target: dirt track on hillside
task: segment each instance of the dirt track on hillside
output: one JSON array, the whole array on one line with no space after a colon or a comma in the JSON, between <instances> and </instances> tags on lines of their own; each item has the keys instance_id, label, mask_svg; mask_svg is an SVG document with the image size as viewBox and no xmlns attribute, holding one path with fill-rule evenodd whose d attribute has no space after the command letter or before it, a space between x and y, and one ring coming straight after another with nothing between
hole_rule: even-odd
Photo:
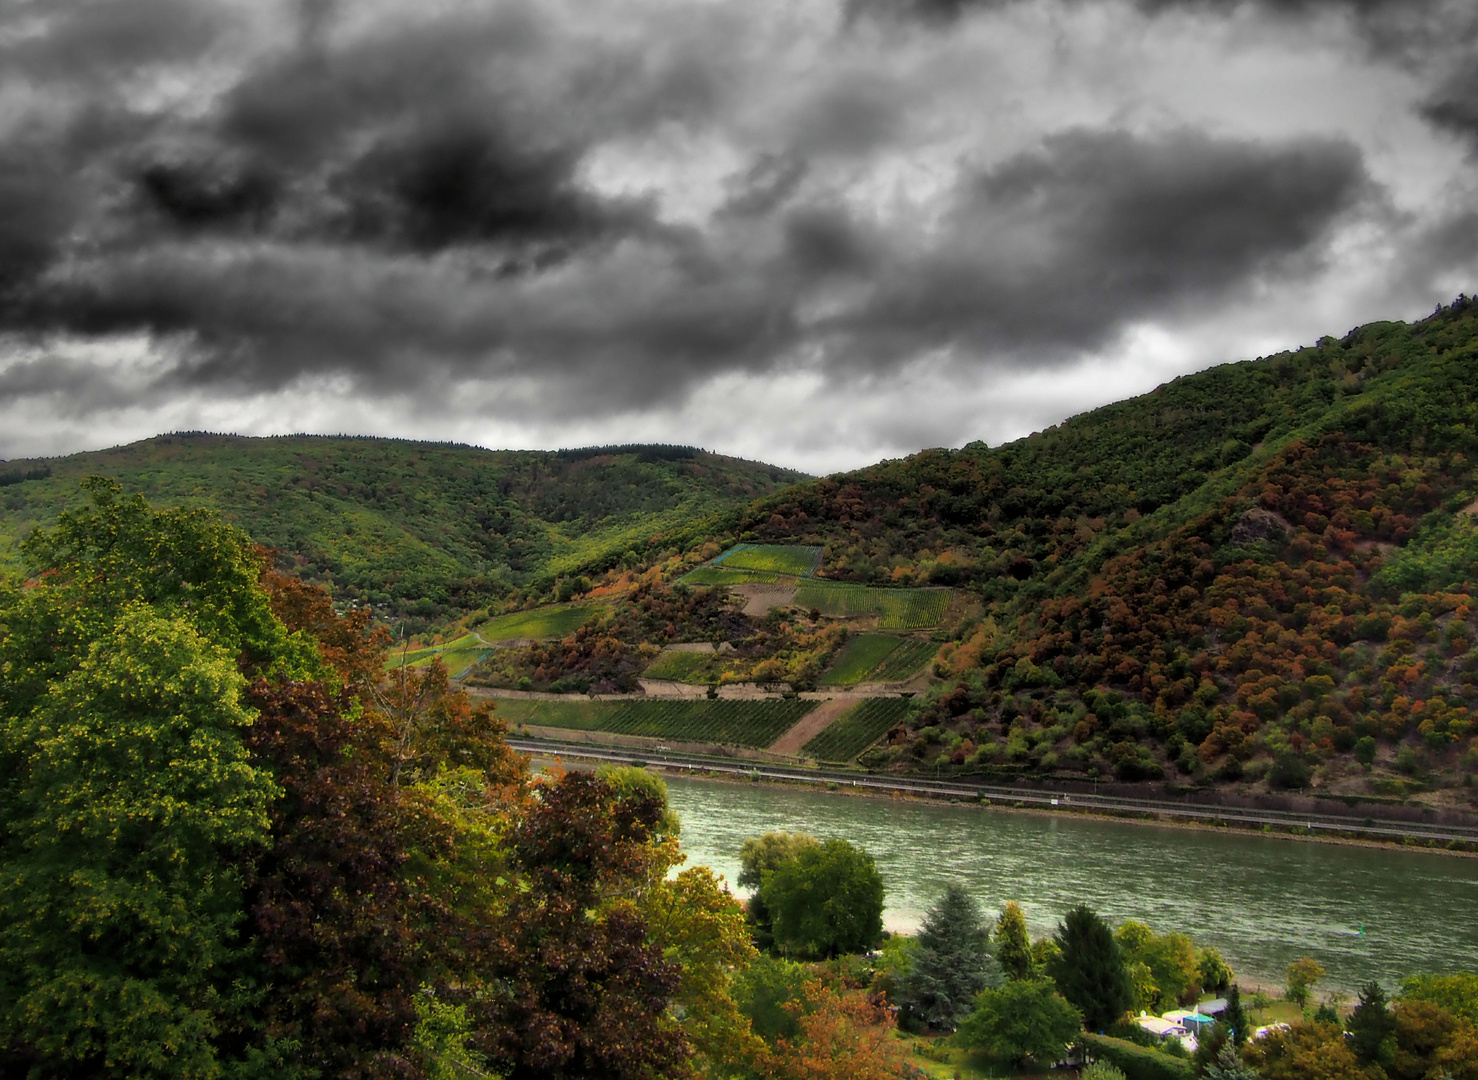
<instances>
[{"instance_id":1,"label":"dirt track on hillside","mask_svg":"<svg viewBox=\"0 0 1478 1080\"><path fill-rule=\"evenodd\" d=\"M808 713L790 729L780 736L768 749L773 753L800 755L804 745L819 734L846 711L857 703L853 698L836 698L824 702Z\"/></svg>"}]
</instances>

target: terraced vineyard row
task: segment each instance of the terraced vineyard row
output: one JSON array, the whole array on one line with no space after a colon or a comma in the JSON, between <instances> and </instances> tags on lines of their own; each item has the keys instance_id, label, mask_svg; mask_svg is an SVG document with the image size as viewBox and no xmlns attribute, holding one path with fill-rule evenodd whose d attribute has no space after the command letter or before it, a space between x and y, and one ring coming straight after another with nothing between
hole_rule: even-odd
<instances>
[{"instance_id":1,"label":"terraced vineyard row","mask_svg":"<svg viewBox=\"0 0 1478 1080\"><path fill-rule=\"evenodd\" d=\"M721 744L765 748L816 706L818 702L801 700L737 700L731 699L600 701L529 701L513 699L499 702L498 713L510 722L713 744Z\"/></svg>"},{"instance_id":2,"label":"terraced vineyard row","mask_svg":"<svg viewBox=\"0 0 1478 1080\"><path fill-rule=\"evenodd\" d=\"M853 634L848 640L820 681L824 685L851 685L862 681L904 644L905 639L890 635L874 634Z\"/></svg>"},{"instance_id":3,"label":"terraced vineyard row","mask_svg":"<svg viewBox=\"0 0 1478 1080\"><path fill-rule=\"evenodd\" d=\"M938 651L939 645L934 642L905 639L901 645L887 656L879 666L867 674L865 681L889 682L906 680L918 672Z\"/></svg>"},{"instance_id":4,"label":"terraced vineyard row","mask_svg":"<svg viewBox=\"0 0 1478 1080\"><path fill-rule=\"evenodd\" d=\"M909 699L895 698L867 699L842 715L803 747L804 753L821 761L840 762L850 761L870 746L906 717L911 705Z\"/></svg>"},{"instance_id":5,"label":"terraced vineyard row","mask_svg":"<svg viewBox=\"0 0 1478 1080\"><path fill-rule=\"evenodd\" d=\"M852 617L878 615L880 629L916 630L936 627L942 623L951 598L951 591L947 589L882 589L869 586L806 581L798 588L793 601L794 605L804 609L813 608L830 617Z\"/></svg>"}]
</instances>

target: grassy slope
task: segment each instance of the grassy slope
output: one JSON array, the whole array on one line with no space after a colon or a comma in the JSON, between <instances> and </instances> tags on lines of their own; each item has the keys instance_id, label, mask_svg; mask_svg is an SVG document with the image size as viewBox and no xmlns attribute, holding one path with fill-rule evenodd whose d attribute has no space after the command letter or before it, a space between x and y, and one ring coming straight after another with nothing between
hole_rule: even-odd
<instances>
[{"instance_id":1,"label":"grassy slope","mask_svg":"<svg viewBox=\"0 0 1478 1080\"><path fill-rule=\"evenodd\" d=\"M394 612L432 618L472 608L520 587L548 588L555 577L619 560L629 547L644 548L665 531L751 499L802 477L790 471L681 448L635 447L569 452L493 452L462 446L362 438L294 437L263 439L191 434L165 436L107 451L47 460L0 462L0 560L12 552L17 538L80 499L76 481L89 474L110 475L156 504L197 504L216 508L258 540L287 554L303 576L333 584L338 595L385 605Z\"/></svg>"}]
</instances>

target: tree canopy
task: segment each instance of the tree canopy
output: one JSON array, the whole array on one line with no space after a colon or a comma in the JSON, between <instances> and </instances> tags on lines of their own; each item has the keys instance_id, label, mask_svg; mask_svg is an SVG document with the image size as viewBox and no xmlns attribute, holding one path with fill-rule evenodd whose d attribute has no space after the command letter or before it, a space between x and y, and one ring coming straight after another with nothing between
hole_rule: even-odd
<instances>
[{"instance_id":1,"label":"tree canopy","mask_svg":"<svg viewBox=\"0 0 1478 1080\"><path fill-rule=\"evenodd\" d=\"M1048 971L1063 997L1081 1011L1085 1023L1090 1030L1102 1031L1118 1021L1131 1007L1134 1000L1134 990L1120 947L1107 923L1086 905L1078 905L1067 912L1054 937L1059 952L1049 961Z\"/></svg>"},{"instance_id":2,"label":"tree canopy","mask_svg":"<svg viewBox=\"0 0 1478 1080\"><path fill-rule=\"evenodd\" d=\"M970 1011L979 992L998 985L1005 979L990 949L989 932L982 919L979 905L964 887L953 881L925 915L906 973L902 977L894 1000L911 1020L935 1028L953 1028Z\"/></svg>"},{"instance_id":3,"label":"tree canopy","mask_svg":"<svg viewBox=\"0 0 1478 1080\"><path fill-rule=\"evenodd\" d=\"M772 917L775 943L781 950L800 956L834 957L843 953L863 951L873 946L881 935L885 888L871 856L842 839L831 839L816 845L801 845L796 853L763 873L760 894L765 907Z\"/></svg>"}]
</instances>

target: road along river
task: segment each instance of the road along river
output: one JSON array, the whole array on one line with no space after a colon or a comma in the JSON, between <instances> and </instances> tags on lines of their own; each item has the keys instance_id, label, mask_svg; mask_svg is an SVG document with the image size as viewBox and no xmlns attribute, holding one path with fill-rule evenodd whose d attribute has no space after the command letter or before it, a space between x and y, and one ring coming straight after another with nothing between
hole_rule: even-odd
<instances>
[{"instance_id":1,"label":"road along river","mask_svg":"<svg viewBox=\"0 0 1478 1080\"><path fill-rule=\"evenodd\" d=\"M745 838L772 829L804 830L823 838L841 837L873 854L888 888L885 922L891 929L912 930L948 881L960 881L993 914L1009 899L1021 903L1034 936L1051 933L1068 907L1085 902L1113 922L1137 917L1162 932L1178 929L1223 953L1246 987L1279 985L1289 960L1311 954L1329 969L1328 986L1349 991L1373 977L1392 990L1403 974L1478 968L1478 860L1403 848L1305 843L1274 836L1124 823L1084 817L1030 814L902 799L860 797L770 784L701 780L668 774L670 802L682 819L682 841L691 863L709 865L733 882L738 876L737 852Z\"/></svg>"}]
</instances>

